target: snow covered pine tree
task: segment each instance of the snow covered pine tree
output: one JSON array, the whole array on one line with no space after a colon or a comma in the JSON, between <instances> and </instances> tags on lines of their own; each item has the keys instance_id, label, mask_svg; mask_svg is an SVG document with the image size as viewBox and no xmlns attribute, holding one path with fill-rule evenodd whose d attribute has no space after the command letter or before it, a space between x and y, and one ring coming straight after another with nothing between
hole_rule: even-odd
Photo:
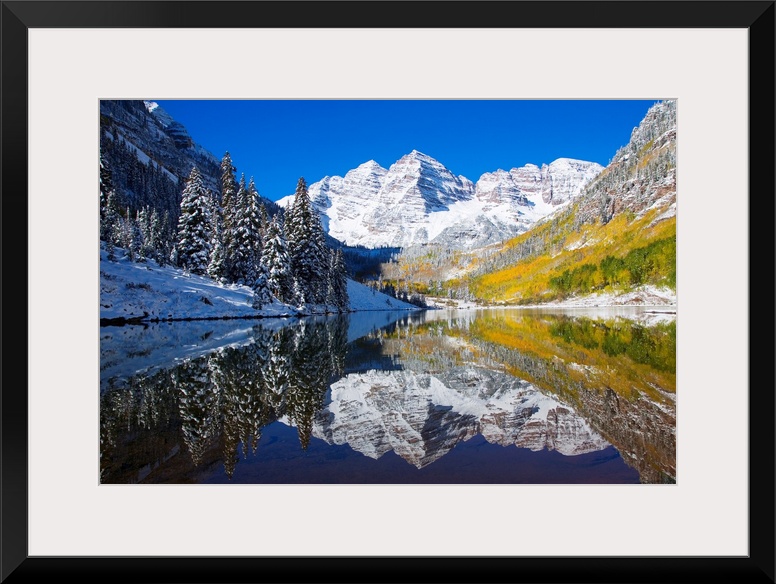
<instances>
[{"instance_id":1,"label":"snow covered pine tree","mask_svg":"<svg viewBox=\"0 0 776 584\"><path fill-rule=\"evenodd\" d=\"M211 218L212 204L209 194L204 185L200 172L195 165L192 169L182 194L181 211L178 224L177 257L179 266L193 274L205 275L209 264L212 235L212 223Z\"/></svg>"}]
</instances>

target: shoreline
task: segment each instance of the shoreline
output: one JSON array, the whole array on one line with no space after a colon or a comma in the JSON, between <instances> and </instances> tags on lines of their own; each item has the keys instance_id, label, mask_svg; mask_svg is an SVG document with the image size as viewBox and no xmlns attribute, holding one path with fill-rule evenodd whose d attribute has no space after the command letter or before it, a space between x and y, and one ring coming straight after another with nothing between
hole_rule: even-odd
<instances>
[{"instance_id":1,"label":"shoreline","mask_svg":"<svg viewBox=\"0 0 776 584\"><path fill-rule=\"evenodd\" d=\"M413 309L407 308L365 309L357 309L340 312L302 312L291 314L269 314L213 316L162 318L157 317L149 318L147 314L139 317L118 317L110 318L104 317L100 318L100 327L137 325L144 326L151 324L178 322L227 321L234 320L257 320L303 318L321 316L332 316L368 312L387 312L404 311L409 313L423 311L429 309L418 307Z\"/></svg>"}]
</instances>

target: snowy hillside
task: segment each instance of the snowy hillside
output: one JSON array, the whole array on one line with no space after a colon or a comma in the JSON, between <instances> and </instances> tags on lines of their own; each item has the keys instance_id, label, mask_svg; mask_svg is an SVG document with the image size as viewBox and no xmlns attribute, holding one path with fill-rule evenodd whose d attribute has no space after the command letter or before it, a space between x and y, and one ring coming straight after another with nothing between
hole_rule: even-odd
<instances>
[{"instance_id":1,"label":"snowy hillside","mask_svg":"<svg viewBox=\"0 0 776 584\"><path fill-rule=\"evenodd\" d=\"M208 188L218 189L220 175L218 158L195 141L184 127L153 102L134 100L100 100L100 126L105 138L112 141L117 137L131 150L136 153L140 161L147 166L151 160L166 171L168 177L177 184L183 181L193 166L197 166L203 174ZM111 153L110 144L101 139L102 151L107 155ZM120 167L118 160L112 159L114 169Z\"/></svg>"},{"instance_id":2,"label":"snowy hillside","mask_svg":"<svg viewBox=\"0 0 776 584\"><path fill-rule=\"evenodd\" d=\"M150 260L144 263L129 262L117 248L117 258L114 262L107 259L107 252L100 250L100 317L103 322L111 320L183 320L301 316L322 311L322 308L299 308L276 302L269 304L258 310L252 307L253 294L249 287L234 284L222 285L209 278L186 273L182 270L168 266L162 267ZM396 310L418 310L415 306L370 289L352 280L347 280L351 311Z\"/></svg>"}]
</instances>

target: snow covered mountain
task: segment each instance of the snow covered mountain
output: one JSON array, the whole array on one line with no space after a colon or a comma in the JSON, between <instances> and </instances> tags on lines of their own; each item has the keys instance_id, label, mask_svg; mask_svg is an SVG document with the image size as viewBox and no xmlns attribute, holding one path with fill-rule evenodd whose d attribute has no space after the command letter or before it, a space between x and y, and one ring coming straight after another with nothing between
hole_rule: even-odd
<instances>
[{"instance_id":1,"label":"snow covered mountain","mask_svg":"<svg viewBox=\"0 0 776 584\"><path fill-rule=\"evenodd\" d=\"M616 215L627 211L639 218L651 210L660 210L655 222L676 216L676 178L677 100L664 100L653 105L638 126L633 129L629 142L616 152L610 164L586 186L580 200L579 218L587 222L599 219L605 224Z\"/></svg>"},{"instance_id":2,"label":"snow covered mountain","mask_svg":"<svg viewBox=\"0 0 776 584\"><path fill-rule=\"evenodd\" d=\"M309 186L309 193L329 235L349 245L404 247L433 242L460 249L469 249L493 243L525 231L536 222L580 194L584 186L604 168L596 163L562 158L541 167L531 164L508 171L500 170L482 175L476 183L463 176L456 176L439 162L426 154L414 150L386 169L372 159L342 176L325 177ZM277 202L282 206L290 204L294 197L287 197Z\"/></svg>"},{"instance_id":3,"label":"snow covered mountain","mask_svg":"<svg viewBox=\"0 0 776 584\"><path fill-rule=\"evenodd\" d=\"M162 167L170 179L177 184L182 184L194 165L198 167L207 186L216 192L220 190L220 159L193 140L184 126L175 120L155 102L138 100L100 100L101 128L104 138L111 140L119 139L135 152L145 165L151 160Z\"/></svg>"},{"instance_id":4,"label":"snow covered mountain","mask_svg":"<svg viewBox=\"0 0 776 584\"><path fill-rule=\"evenodd\" d=\"M200 171L204 185L218 197L221 190L221 152L218 157L194 140L186 128L155 102L146 100L100 100L100 149L101 157L112 177L112 186L116 191L122 208L127 208L133 213L147 205L160 213L169 212L173 225L177 220L183 186L194 165ZM271 217L280 210L274 201L260 197Z\"/></svg>"}]
</instances>

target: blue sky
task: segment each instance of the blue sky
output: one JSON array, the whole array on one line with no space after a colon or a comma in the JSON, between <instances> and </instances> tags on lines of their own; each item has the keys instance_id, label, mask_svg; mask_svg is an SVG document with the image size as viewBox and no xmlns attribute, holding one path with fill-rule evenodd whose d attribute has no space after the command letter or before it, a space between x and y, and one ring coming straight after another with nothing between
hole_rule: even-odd
<instances>
[{"instance_id":1,"label":"blue sky","mask_svg":"<svg viewBox=\"0 0 776 584\"><path fill-rule=\"evenodd\" d=\"M628 142L632 130L657 100L520 100L155 100L175 119L186 127L194 140L220 158L228 150L239 175L253 176L260 194L274 201L294 192L299 176L311 184L326 176L342 175L372 158L386 168L414 149L435 158L455 174L464 176L476 182L483 173L501 169L507 170L530 163L540 165L564 157L597 162L606 166L617 149Z\"/></svg>"}]
</instances>

